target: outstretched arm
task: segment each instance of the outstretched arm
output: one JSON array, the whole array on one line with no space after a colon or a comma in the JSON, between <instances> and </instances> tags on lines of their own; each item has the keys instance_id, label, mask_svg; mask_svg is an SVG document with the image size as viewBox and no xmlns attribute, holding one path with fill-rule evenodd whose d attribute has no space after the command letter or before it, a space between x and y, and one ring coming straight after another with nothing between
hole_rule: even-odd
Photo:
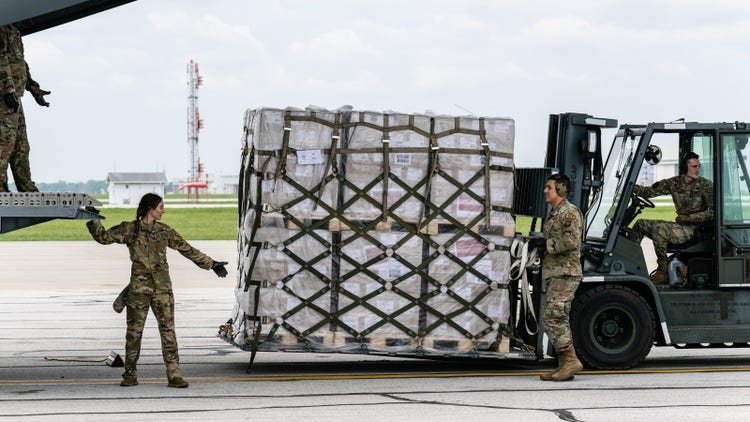
<instances>
[{"instance_id":1,"label":"outstretched arm","mask_svg":"<svg viewBox=\"0 0 750 422\"><path fill-rule=\"evenodd\" d=\"M114 243L123 244L127 244L128 223L124 222L108 230L104 228L100 221L101 220L91 220L86 223L88 229L94 240L101 244L105 245Z\"/></svg>"},{"instance_id":2,"label":"outstretched arm","mask_svg":"<svg viewBox=\"0 0 750 422\"><path fill-rule=\"evenodd\" d=\"M211 269L214 263L214 260L191 245L179 235L179 233L170 227L169 240L168 246L177 251L186 258L190 260L198 266L206 270Z\"/></svg>"}]
</instances>

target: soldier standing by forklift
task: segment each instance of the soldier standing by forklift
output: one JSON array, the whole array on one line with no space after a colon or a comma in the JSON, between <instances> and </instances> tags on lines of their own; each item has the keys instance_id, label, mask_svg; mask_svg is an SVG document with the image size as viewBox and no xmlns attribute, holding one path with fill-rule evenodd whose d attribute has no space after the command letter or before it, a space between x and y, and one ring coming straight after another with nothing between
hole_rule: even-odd
<instances>
[{"instance_id":1,"label":"soldier standing by forklift","mask_svg":"<svg viewBox=\"0 0 750 422\"><path fill-rule=\"evenodd\" d=\"M634 224L633 229L637 236L636 241L640 242L644 236L652 239L657 260L657 269L652 273L650 278L654 284L662 284L667 283L669 279L668 272L667 243L677 244L685 242L695 237L700 224L714 219L714 197L713 184L710 180L699 176L701 166L698 155L692 152L687 152L680 160L679 175L656 182L650 187L634 186L632 194L645 198L649 198L668 194L672 196L675 205L677 216L675 222L660 220L640 219Z\"/></svg>"},{"instance_id":2,"label":"soldier standing by forklift","mask_svg":"<svg viewBox=\"0 0 750 422\"><path fill-rule=\"evenodd\" d=\"M544 328L558 355L558 365L556 370L539 375L543 381L568 381L574 379L574 375L584 368L577 358L573 343L569 319L572 300L582 278L580 255L581 240L583 228L583 218L579 209L567 200L571 180L563 174L556 174L549 177L544 188L545 201L553 208L545 219L543 229L543 238L532 238L529 245L543 247L542 276L547 282L546 297L544 305L543 318Z\"/></svg>"}]
</instances>

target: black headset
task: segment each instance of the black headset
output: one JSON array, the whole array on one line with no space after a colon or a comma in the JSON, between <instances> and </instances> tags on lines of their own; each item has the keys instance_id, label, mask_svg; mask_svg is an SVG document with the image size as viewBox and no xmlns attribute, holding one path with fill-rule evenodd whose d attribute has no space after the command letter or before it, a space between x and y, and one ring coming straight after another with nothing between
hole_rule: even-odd
<instances>
[{"instance_id":1,"label":"black headset","mask_svg":"<svg viewBox=\"0 0 750 422\"><path fill-rule=\"evenodd\" d=\"M687 172L687 162L691 159L699 159L698 155L691 151L692 152L688 152L684 153L680 159L679 164L679 173L680 175L688 173Z\"/></svg>"}]
</instances>

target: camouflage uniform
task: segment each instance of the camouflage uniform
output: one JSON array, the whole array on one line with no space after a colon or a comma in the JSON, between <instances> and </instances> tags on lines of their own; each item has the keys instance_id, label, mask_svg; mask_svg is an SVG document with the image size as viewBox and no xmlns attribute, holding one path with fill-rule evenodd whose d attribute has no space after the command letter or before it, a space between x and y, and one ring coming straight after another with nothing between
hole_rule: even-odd
<instances>
[{"instance_id":1,"label":"camouflage uniform","mask_svg":"<svg viewBox=\"0 0 750 422\"><path fill-rule=\"evenodd\" d=\"M28 66L24 59L24 52L21 35L17 28L13 25L0 26L0 86L3 95L9 93L15 93L19 103L19 109L15 111L9 107L0 98L0 192L8 192L8 178L7 171L9 164L13 173L18 192L35 192L39 190L31 179L29 161L29 145L26 130L25 119L21 99L26 89L30 78Z\"/></svg>"},{"instance_id":2,"label":"camouflage uniform","mask_svg":"<svg viewBox=\"0 0 750 422\"><path fill-rule=\"evenodd\" d=\"M690 222L684 224L662 220L639 219L634 225L633 229L637 236L638 243L645 236L652 239L657 260L667 261L667 243L678 244L689 240L695 236L697 228L700 223L714 220L714 198L713 183L709 180L702 177L686 182L683 174L655 182L651 187L639 187L638 195L647 198L670 194L672 198L678 215L687 216Z\"/></svg>"},{"instance_id":3,"label":"camouflage uniform","mask_svg":"<svg viewBox=\"0 0 750 422\"><path fill-rule=\"evenodd\" d=\"M16 135L16 145L9 159L9 166L11 170L16 188L18 192L38 192L38 189L31 177L29 156L30 154L30 147L27 135L25 116L21 106L19 109L19 123ZM8 190L6 185L6 191Z\"/></svg>"},{"instance_id":4,"label":"camouflage uniform","mask_svg":"<svg viewBox=\"0 0 750 422\"><path fill-rule=\"evenodd\" d=\"M565 199L558 206L549 213L544 222L543 235L546 240L545 254L542 263L542 275L547 281L547 288L543 316L543 322L546 332L557 352L561 352L570 349L573 344L572 335L569 322L569 316L572 300L582 278L582 270L580 260L580 250L583 225L583 218L579 209Z\"/></svg>"},{"instance_id":5,"label":"camouflage uniform","mask_svg":"<svg viewBox=\"0 0 750 422\"><path fill-rule=\"evenodd\" d=\"M117 243L127 245L132 263L127 304L127 323L125 369L123 378L137 378L136 366L139 356L143 330L150 306L157 320L161 338L162 351L169 381L180 376L178 348L174 328L174 299L166 255L166 247L174 249L203 269L210 269L215 261L193 247L168 225L158 222L148 225L139 220L124 222L107 230L102 225L98 219L86 223L89 231L95 240L103 245Z\"/></svg>"}]
</instances>

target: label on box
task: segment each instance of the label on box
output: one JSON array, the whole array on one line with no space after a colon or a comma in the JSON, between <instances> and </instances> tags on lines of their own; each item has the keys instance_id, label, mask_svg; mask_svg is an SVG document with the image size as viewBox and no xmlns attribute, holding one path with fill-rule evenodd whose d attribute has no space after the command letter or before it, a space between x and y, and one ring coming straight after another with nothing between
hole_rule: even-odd
<instances>
[{"instance_id":1,"label":"label on box","mask_svg":"<svg viewBox=\"0 0 750 422\"><path fill-rule=\"evenodd\" d=\"M404 165L410 165L411 163L411 154L409 153L396 153L395 156L395 164Z\"/></svg>"},{"instance_id":2,"label":"label on box","mask_svg":"<svg viewBox=\"0 0 750 422\"><path fill-rule=\"evenodd\" d=\"M297 156L297 165L307 165L322 164L323 162L321 151L316 149L317 150L299 150L296 152Z\"/></svg>"}]
</instances>

